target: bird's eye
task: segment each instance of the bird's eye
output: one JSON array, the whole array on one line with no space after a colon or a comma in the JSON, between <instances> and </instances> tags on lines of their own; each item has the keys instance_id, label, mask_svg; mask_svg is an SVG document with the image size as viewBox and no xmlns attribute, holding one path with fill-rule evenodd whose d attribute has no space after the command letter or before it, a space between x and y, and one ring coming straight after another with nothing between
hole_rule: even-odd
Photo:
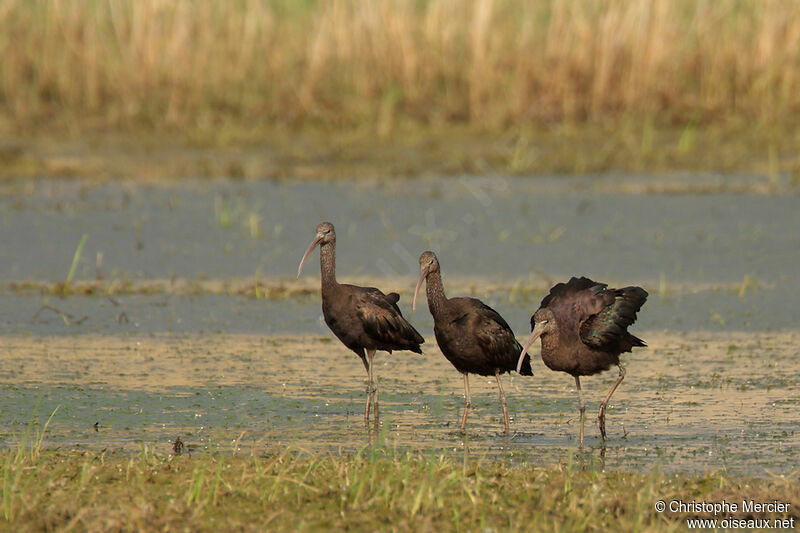
<instances>
[{"instance_id":1,"label":"bird's eye","mask_svg":"<svg viewBox=\"0 0 800 533\"><path fill-rule=\"evenodd\" d=\"M547 325L548 321L549 320L544 320L540 322L542 325Z\"/></svg>"}]
</instances>

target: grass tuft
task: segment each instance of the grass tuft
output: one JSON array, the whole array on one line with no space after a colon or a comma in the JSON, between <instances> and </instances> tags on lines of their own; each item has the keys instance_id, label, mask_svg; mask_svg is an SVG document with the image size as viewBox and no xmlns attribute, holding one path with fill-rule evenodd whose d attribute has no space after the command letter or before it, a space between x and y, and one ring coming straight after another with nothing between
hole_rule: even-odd
<instances>
[{"instance_id":1,"label":"grass tuft","mask_svg":"<svg viewBox=\"0 0 800 533\"><path fill-rule=\"evenodd\" d=\"M72 262L65 281L60 286L60 290L63 294L67 293L72 282L78 265L79 264L83 248L88 238L88 234L83 234L78 244L74 253Z\"/></svg>"}]
</instances>

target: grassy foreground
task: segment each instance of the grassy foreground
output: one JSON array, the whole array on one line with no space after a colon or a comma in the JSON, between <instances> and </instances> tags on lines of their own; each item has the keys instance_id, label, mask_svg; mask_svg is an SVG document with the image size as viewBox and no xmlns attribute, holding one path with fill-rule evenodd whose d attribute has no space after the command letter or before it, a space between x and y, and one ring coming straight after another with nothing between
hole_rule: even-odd
<instances>
[{"instance_id":1,"label":"grassy foreground","mask_svg":"<svg viewBox=\"0 0 800 533\"><path fill-rule=\"evenodd\" d=\"M181 176L314 177L479 173L581 173L601 171L740 170L768 173L800 172L797 111L800 107L800 3L762 0L675 1L575 0L483 0L467 3L444 0L306 0L215 0L54 2L50 0L6 0L0 10L0 177L57 176L156 178Z\"/></svg>"},{"instance_id":2,"label":"grassy foreground","mask_svg":"<svg viewBox=\"0 0 800 533\"><path fill-rule=\"evenodd\" d=\"M161 457L145 447L137 457L102 453L61 452L20 449L1 452L2 505L0 529L20 531L57 530L180 530L203 531L230 530L310 531L327 530L475 531L480 530L573 531L682 531L685 516L653 511L657 500L739 501L749 499L792 503L789 513L753 514L771 519L797 515L800 487L797 481L741 479L722 475L676 477L659 474L607 473L567 460L555 466L513 465L496 461L456 459L448 455L396 452L377 447L351 456L329 455L315 457L287 450L275 454L242 456L199 454Z\"/></svg>"}]
</instances>

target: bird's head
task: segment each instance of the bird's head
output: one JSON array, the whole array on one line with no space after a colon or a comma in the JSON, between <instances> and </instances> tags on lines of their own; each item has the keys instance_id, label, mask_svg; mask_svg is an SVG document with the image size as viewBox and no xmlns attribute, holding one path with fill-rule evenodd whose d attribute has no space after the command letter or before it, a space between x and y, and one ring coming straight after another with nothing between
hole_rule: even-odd
<instances>
[{"instance_id":1,"label":"bird's head","mask_svg":"<svg viewBox=\"0 0 800 533\"><path fill-rule=\"evenodd\" d=\"M531 331L536 332L537 326L539 329L537 337L545 334L553 330L556 325L555 316L551 309L545 307L543 308L539 308L531 317Z\"/></svg>"},{"instance_id":2,"label":"bird's head","mask_svg":"<svg viewBox=\"0 0 800 533\"><path fill-rule=\"evenodd\" d=\"M315 238L312 241L302 259L298 268L297 277L299 278L304 264L307 258L317 245L322 246L335 243L336 237L333 224L329 222L323 222L317 226Z\"/></svg>"},{"instance_id":3,"label":"bird's head","mask_svg":"<svg viewBox=\"0 0 800 533\"><path fill-rule=\"evenodd\" d=\"M317 226L316 231L316 235L315 240L319 240L319 245L327 244L336 241L336 236L333 224L329 222L322 222Z\"/></svg>"},{"instance_id":4,"label":"bird's head","mask_svg":"<svg viewBox=\"0 0 800 533\"><path fill-rule=\"evenodd\" d=\"M549 308L539 308L531 318L531 326L532 332L525 344L519 358L516 372L520 372L525 356L529 349L536 339L555 330L556 326L555 316Z\"/></svg>"},{"instance_id":5,"label":"bird's head","mask_svg":"<svg viewBox=\"0 0 800 533\"><path fill-rule=\"evenodd\" d=\"M412 311L415 311L418 294L422 283L430 273L439 271L440 270L438 259L434 252L430 251L426 251L421 254L419 259L420 269L420 275L415 290L412 306Z\"/></svg>"}]
</instances>

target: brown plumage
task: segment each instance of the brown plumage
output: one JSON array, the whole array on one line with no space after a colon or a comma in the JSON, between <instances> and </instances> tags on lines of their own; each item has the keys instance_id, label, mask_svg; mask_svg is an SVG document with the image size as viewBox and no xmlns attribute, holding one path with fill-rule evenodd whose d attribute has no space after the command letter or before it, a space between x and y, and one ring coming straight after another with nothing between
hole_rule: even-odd
<instances>
[{"instance_id":1,"label":"brown plumage","mask_svg":"<svg viewBox=\"0 0 800 533\"><path fill-rule=\"evenodd\" d=\"M619 365L619 376L601 404L598 420L602 439L606 439L605 422L605 412L608 401L625 375L625 368L619 362L620 353L631 352L633 347L647 346L642 340L628 333L627 328L635 322L637 313L646 301L648 293L641 288L632 286L619 289L613 289L584 277L578 278L572 277L569 282L555 285L541 303L539 308L531 318L532 333L521 354L526 354L536 338L541 337L542 361L552 370L565 372L574 376L578 393L580 414L580 444L583 445L585 409L579 377L593 375L608 369L613 365ZM519 364L523 364L522 356Z\"/></svg>"},{"instance_id":2,"label":"brown plumage","mask_svg":"<svg viewBox=\"0 0 800 533\"><path fill-rule=\"evenodd\" d=\"M519 358L521 367L517 371L523 375L532 375L529 356L519 357L523 347L517 342L513 332L507 323L496 311L477 299L465 297L447 299L445 295L438 260L434 252L426 251L420 257L420 275L415 291L413 309L423 280L427 280L426 291L429 309L434 319L434 331L437 342L443 354L464 377L465 393L465 407L461 423L461 431L465 430L468 411L471 406L468 373L496 377L506 430L510 430L505 397L499 374L514 370Z\"/></svg>"},{"instance_id":3,"label":"brown plumage","mask_svg":"<svg viewBox=\"0 0 800 533\"><path fill-rule=\"evenodd\" d=\"M320 246L322 308L325 322L340 341L361 358L368 374L367 400L364 419L369 420L370 407L373 402L376 422L378 418L378 395L373 373L373 358L376 351L407 350L421 354L420 344L424 342L423 338L404 318L397 304L400 296L396 293L383 294L379 289L338 283L335 274L335 247L336 237L333 225L327 221L317 226L317 234L304 255L298 269L298 277L308 256L316 246Z\"/></svg>"}]
</instances>

